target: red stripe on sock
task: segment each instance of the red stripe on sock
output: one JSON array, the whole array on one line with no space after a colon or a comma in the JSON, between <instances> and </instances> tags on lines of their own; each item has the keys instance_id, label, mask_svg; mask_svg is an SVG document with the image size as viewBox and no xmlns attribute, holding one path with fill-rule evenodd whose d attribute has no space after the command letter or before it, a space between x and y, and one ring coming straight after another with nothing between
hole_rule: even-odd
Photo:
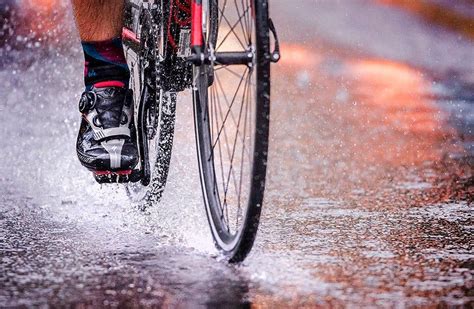
<instances>
[{"instance_id":1,"label":"red stripe on sock","mask_svg":"<svg viewBox=\"0 0 474 309\"><path fill-rule=\"evenodd\" d=\"M114 87L119 87L124 88L125 86L126 85L122 82L118 81L103 81L105 82L101 82L94 84L95 89L96 88Z\"/></svg>"}]
</instances>

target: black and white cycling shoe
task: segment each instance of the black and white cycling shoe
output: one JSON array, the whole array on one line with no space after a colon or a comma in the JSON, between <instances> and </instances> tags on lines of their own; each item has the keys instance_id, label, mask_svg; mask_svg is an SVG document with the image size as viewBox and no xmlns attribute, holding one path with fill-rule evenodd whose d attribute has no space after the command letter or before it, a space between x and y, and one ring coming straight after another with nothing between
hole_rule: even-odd
<instances>
[{"instance_id":1,"label":"black and white cycling shoe","mask_svg":"<svg viewBox=\"0 0 474 309\"><path fill-rule=\"evenodd\" d=\"M79 104L79 109L82 114L82 120L76 146L77 154L81 164L93 172L97 181L101 183L134 181L135 169L139 160L133 121L133 98L131 90L124 88L122 83L115 82L96 83L90 90L82 94Z\"/></svg>"}]
</instances>

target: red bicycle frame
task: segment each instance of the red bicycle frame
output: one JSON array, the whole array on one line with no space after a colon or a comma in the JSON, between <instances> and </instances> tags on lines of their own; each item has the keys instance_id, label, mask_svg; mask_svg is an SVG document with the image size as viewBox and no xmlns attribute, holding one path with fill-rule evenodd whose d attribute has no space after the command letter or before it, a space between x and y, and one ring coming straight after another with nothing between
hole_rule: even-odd
<instances>
[{"instance_id":1,"label":"red bicycle frame","mask_svg":"<svg viewBox=\"0 0 474 309\"><path fill-rule=\"evenodd\" d=\"M191 50L196 54L201 53L201 48L203 44L202 23L202 0L192 0L191 9Z\"/></svg>"},{"instance_id":2,"label":"red bicycle frame","mask_svg":"<svg viewBox=\"0 0 474 309\"><path fill-rule=\"evenodd\" d=\"M253 55L254 51L250 49L246 50L227 52L215 52L206 48L203 35L203 0L169 0L170 5L169 24L167 29L171 29L172 23L176 23L180 26L190 25L190 40L189 42L191 53L187 60L196 65L215 63L223 65L252 65ZM123 28L123 35L124 38L137 44L140 44L137 34L127 28ZM180 10L184 12L191 13L190 19L180 20L174 14ZM178 48L174 37L169 30L168 39L171 46L177 51ZM272 26L271 29L274 33Z\"/></svg>"}]
</instances>

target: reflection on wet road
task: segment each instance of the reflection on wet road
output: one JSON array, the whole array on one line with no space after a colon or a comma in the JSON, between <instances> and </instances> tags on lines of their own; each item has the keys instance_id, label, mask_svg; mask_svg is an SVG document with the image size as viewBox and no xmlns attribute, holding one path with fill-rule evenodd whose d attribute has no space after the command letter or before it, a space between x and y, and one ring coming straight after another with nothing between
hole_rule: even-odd
<instances>
[{"instance_id":1,"label":"reflection on wet road","mask_svg":"<svg viewBox=\"0 0 474 309\"><path fill-rule=\"evenodd\" d=\"M474 30L472 18L474 15L474 7L471 0L459 0L454 3L448 0L421 1L399 0L375 0L384 4L391 5L405 9L422 17L431 23L438 24L462 33L474 39Z\"/></svg>"},{"instance_id":2,"label":"reflection on wet road","mask_svg":"<svg viewBox=\"0 0 474 309\"><path fill-rule=\"evenodd\" d=\"M178 107L177 135L170 182L162 203L144 213L129 203L121 187L96 185L75 160L74 145L78 119L76 104L81 88L80 52L71 38L63 48L40 49L46 54L40 61L27 50L9 53L17 63L3 63L0 72L0 111L2 160L0 164L0 306L138 306L191 307L252 305L256 307L323 306L391 307L471 306L474 301L473 209L474 99L474 43L457 32L431 25L424 16L386 6L387 1L318 2L302 0L295 5L275 0L271 9L281 33L283 60L274 67L270 161L263 220L254 251L241 266L223 264L213 249L201 200L194 148L191 101L189 94L181 97Z\"/></svg>"}]
</instances>

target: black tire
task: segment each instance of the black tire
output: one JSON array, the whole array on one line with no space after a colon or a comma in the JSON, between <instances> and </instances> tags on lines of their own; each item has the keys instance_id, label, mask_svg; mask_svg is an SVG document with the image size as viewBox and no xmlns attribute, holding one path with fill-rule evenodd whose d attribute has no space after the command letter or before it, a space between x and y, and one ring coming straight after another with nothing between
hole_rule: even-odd
<instances>
[{"instance_id":1,"label":"black tire","mask_svg":"<svg viewBox=\"0 0 474 309\"><path fill-rule=\"evenodd\" d=\"M138 104L146 104L140 101L145 90L148 94L144 96L150 98L147 103L149 106L146 110L146 115L141 115L137 111L137 117L136 122L141 122L154 127L154 133L147 133L151 177L149 185L144 185L140 182L136 183L129 183L126 187L128 195L133 202L140 203L141 207L145 208L160 201L167 181L168 174L171 158L175 124L176 103L177 97L176 93L161 91L157 78L160 74L160 69L156 62L159 47L156 46L158 30L163 25L157 21L162 19L160 16L154 16L150 11L144 11L141 18L142 26L142 40L135 64L131 66L131 86L134 91L136 111L140 110ZM156 109L155 113L150 112L152 108ZM149 117L154 114L157 117ZM143 119L138 119L142 116Z\"/></svg>"},{"instance_id":2,"label":"black tire","mask_svg":"<svg viewBox=\"0 0 474 309\"><path fill-rule=\"evenodd\" d=\"M130 183L126 186L128 195L133 202L140 203L143 209L158 202L161 200L167 181L169 168L170 164L174 134L176 103L176 94L172 93L168 93L163 96L162 102L158 102L160 113L159 127L155 138L149 143L150 155L151 180L149 185L145 186L139 182L135 183Z\"/></svg>"},{"instance_id":3,"label":"black tire","mask_svg":"<svg viewBox=\"0 0 474 309\"><path fill-rule=\"evenodd\" d=\"M216 246L230 262L241 262L251 250L258 228L264 194L268 148L270 103L270 64L268 10L268 0L247 0L248 6L243 5L244 1L225 1L229 6L242 4L241 13L252 11L245 18L245 23L252 22L255 27L245 29L247 24L242 26L243 38L254 48L253 65L244 71L243 76L248 75L249 82L245 81L238 121L234 118L235 104L244 76L240 81L231 104L227 104L228 109L224 118L220 110L223 104L218 97L218 88L222 89L222 97L228 93L224 89L232 80L222 82L220 75L227 71L233 71L235 67L226 67L215 64L194 67L196 82L193 93L195 125L198 157L203 195L208 219ZM209 11L210 18L206 44L219 51L220 46L231 45L237 42L226 43L226 28L221 24L226 22L232 31L231 24L227 18L222 18L222 8L216 10L211 6L223 4L213 0L209 0ZM228 159L222 157L221 143L230 144L220 139L224 133L228 142L225 126L231 126L229 113L234 119L235 137L232 152L228 151ZM233 168L237 146L241 144L240 178L235 175ZM236 224L235 231L231 231L229 209L231 201L236 209ZM230 197L231 173L234 181L236 197ZM244 103L245 105L244 127L241 131L241 118ZM227 166L229 162L228 174L222 173L221 181L218 176ZM244 176L243 167L248 153L248 162ZM221 114L222 126L219 125L217 108ZM251 131L247 133L247 119L254 121L248 125ZM246 147L247 135L251 138L249 148ZM215 18L215 11L219 11L217 24ZM246 185L245 197L242 189ZM241 50L228 50L224 51L243 51ZM219 143L219 151L215 150ZM238 70L244 70L241 65ZM240 180L238 187L236 179ZM255 83L251 82L255 77Z\"/></svg>"}]
</instances>

